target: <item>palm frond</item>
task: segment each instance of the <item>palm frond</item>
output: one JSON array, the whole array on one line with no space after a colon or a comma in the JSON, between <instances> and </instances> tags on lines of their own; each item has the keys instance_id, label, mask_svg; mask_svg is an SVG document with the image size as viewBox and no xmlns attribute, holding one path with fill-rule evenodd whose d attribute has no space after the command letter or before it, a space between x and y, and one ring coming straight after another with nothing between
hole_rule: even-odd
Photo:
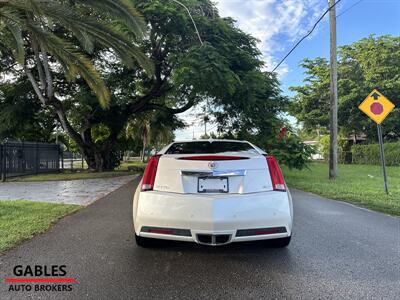
<instances>
[{"instance_id":1,"label":"palm frond","mask_svg":"<svg viewBox=\"0 0 400 300\"><path fill-rule=\"evenodd\" d=\"M134 6L131 0L76 0L81 3L96 8L100 11L106 12L114 18L124 21L137 36L143 36L146 29L146 24L144 19Z\"/></svg>"},{"instance_id":2,"label":"palm frond","mask_svg":"<svg viewBox=\"0 0 400 300\"><path fill-rule=\"evenodd\" d=\"M107 107L110 99L110 93L99 73L98 73L90 59L79 51L76 46L60 38L53 34L42 30L40 27L30 24L28 26L29 29L43 48L54 56L58 60L65 70L69 78L73 78L77 75L80 75L86 82L91 89L96 95L102 107Z\"/></svg>"},{"instance_id":3,"label":"palm frond","mask_svg":"<svg viewBox=\"0 0 400 300\"><path fill-rule=\"evenodd\" d=\"M54 1L42 3L45 5L46 15L47 20L52 21L61 25L71 31L73 34L79 41L81 45L87 52L91 53L94 48L94 38L87 32L86 28L82 28L82 24L87 25L86 23L94 24L98 21L88 16L84 19L68 6L62 4Z\"/></svg>"},{"instance_id":4,"label":"palm frond","mask_svg":"<svg viewBox=\"0 0 400 300\"><path fill-rule=\"evenodd\" d=\"M33 14L37 16L44 15L45 13L45 11L41 5L41 1L34 0L30 0L20 1L15 0L12 2L18 2L22 4L27 6L29 11L33 13Z\"/></svg>"},{"instance_id":5,"label":"palm frond","mask_svg":"<svg viewBox=\"0 0 400 300\"><path fill-rule=\"evenodd\" d=\"M16 9L21 11L22 12L27 13L31 13L32 15L39 16L43 15L45 11L43 9L40 4L41 1L35 0L23 0L25 1L17 0L10 0L2 4L6 7ZM43 1L46 2L48 1Z\"/></svg>"},{"instance_id":6,"label":"palm frond","mask_svg":"<svg viewBox=\"0 0 400 300\"><path fill-rule=\"evenodd\" d=\"M146 24L143 18L135 8L132 0L73 0L80 3L75 7L68 5L67 1L41 0L10 0L0 3L0 21L1 37L8 40L0 42L14 52L15 58L19 63L23 64L25 59L24 42L24 37L29 38L30 35L38 41L42 49L50 53L64 68L69 79L75 78L79 74L87 83L97 96L102 106L107 106L110 98L109 92L101 77L88 57L75 45L55 33L53 24L57 24L71 32L79 41L81 47L91 54L96 44L104 48L113 50L127 66L133 66L136 62L149 73L153 74L154 67L151 61L139 48L135 42L138 36L142 36L146 29Z\"/></svg>"},{"instance_id":7,"label":"palm frond","mask_svg":"<svg viewBox=\"0 0 400 300\"><path fill-rule=\"evenodd\" d=\"M104 47L113 49L116 53L127 66L132 66L136 60L149 74L153 73L154 68L151 62L139 49L129 37L129 36L120 29L117 24L107 23L89 16L84 19L72 10L65 6L59 4L55 2L47 3L46 12L46 16L56 21L63 26L68 29L80 40L86 51L90 52L93 48L94 41Z\"/></svg>"},{"instance_id":8,"label":"palm frond","mask_svg":"<svg viewBox=\"0 0 400 300\"><path fill-rule=\"evenodd\" d=\"M0 14L0 21L3 25L5 30L7 30L11 35L13 39L7 42L12 44L11 51L12 51L16 61L21 64L23 64L25 57L24 41L23 39L21 27L22 20L19 12L15 10L6 7L1 9Z\"/></svg>"},{"instance_id":9,"label":"palm frond","mask_svg":"<svg viewBox=\"0 0 400 300\"><path fill-rule=\"evenodd\" d=\"M11 20L6 20L5 22L6 28L11 34L13 37L13 44L14 46L12 50L14 56L16 61L22 65L23 63L24 65L25 57L25 53L24 42L21 29L20 28L17 23L16 23Z\"/></svg>"}]
</instances>

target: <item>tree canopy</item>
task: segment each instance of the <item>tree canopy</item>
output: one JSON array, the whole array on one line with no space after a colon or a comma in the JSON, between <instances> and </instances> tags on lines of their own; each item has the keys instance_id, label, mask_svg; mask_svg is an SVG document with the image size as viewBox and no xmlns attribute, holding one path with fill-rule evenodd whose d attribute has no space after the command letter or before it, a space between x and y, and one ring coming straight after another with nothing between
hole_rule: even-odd
<instances>
[{"instance_id":1,"label":"tree canopy","mask_svg":"<svg viewBox=\"0 0 400 300\"><path fill-rule=\"evenodd\" d=\"M339 123L340 129L344 134L353 133L366 133L368 138L372 140L376 140L376 124L358 109L359 105L374 88L378 88L382 93L396 105L396 109L388 116L383 125L385 139L400 139L400 97L399 93L400 87L400 37L384 36L370 36L352 44L340 47L338 65ZM304 85L290 88L297 93L292 100L291 112L299 121L304 122L304 128L308 131L314 131L318 126L329 127L329 62L323 58L315 59L306 59L300 64L305 70L306 77L304 81Z\"/></svg>"},{"instance_id":2,"label":"tree canopy","mask_svg":"<svg viewBox=\"0 0 400 300\"><path fill-rule=\"evenodd\" d=\"M0 2L0 54L9 51L13 54L14 58L24 69L34 88L42 102L51 101L54 96L53 87L51 81L51 63L47 53L62 66L67 78L71 79L78 75L82 77L95 93L102 105L106 106L109 100L109 93L101 77L84 51L90 53L94 51L95 45L114 50L127 65L132 65L135 60L140 62L144 68L152 69L150 63L134 44L134 40L119 27L124 26L130 29L129 33L137 36L143 33L145 23L130 1L105 0L89 1L78 0L73 1L5 0ZM35 64L39 79L34 77L31 66ZM77 44L70 40L71 35L76 39ZM27 57L28 52L33 52L34 57Z\"/></svg>"},{"instance_id":3,"label":"tree canopy","mask_svg":"<svg viewBox=\"0 0 400 300\"><path fill-rule=\"evenodd\" d=\"M92 169L98 170L111 169L118 163L115 152L125 137L127 126L142 119L141 115L154 114L158 116L162 115L163 123L173 128L177 123L177 115L207 99L219 125L219 132L226 136L230 135L255 141L269 150L272 142L276 141L280 128L286 124L280 116L287 104L287 99L282 97L276 75L265 71L256 39L240 30L231 18L221 18L214 4L207 0L181 0L188 7L196 23L203 43L199 42L190 17L185 9L173 1L159 0L145 0L119 1L115 0L89 1L22 1L23 7L16 7L18 1L7 0L11 11L18 10L23 16L32 15L33 28L39 27L41 31L37 33L30 27L24 27L25 22L17 23L23 36L25 51L23 72L12 64L20 58L11 55L13 36L5 17L1 15L2 68L20 82L30 81L40 104L39 110L46 110L71 138ZM96 79L97 85L84 76L89 72ZM25 6L36 2L41 9ZM63 56L68 48L74 56ZM281 141L280 148L288 148L286 142ZM141 31L146 36L140 39ZM69 80L77 74L74 81Z\"/></svg>"}]
</instances>

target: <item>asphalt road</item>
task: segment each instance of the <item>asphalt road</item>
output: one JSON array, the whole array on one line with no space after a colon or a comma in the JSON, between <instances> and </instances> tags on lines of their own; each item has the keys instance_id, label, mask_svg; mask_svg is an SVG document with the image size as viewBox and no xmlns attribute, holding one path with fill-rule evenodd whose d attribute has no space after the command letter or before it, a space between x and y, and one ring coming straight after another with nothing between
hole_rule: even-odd
<instances>
[{"instance_id":1,"label":"asphalt road","mask_svg":"<svg viewBox=\"0 0 400 300\"><path fill-rule=\"evenodd\" d=\"M191 244L174 244L158 249L141 249L135 245L132 231L131 210L131 200L137 180L125 186L77 213L62 220L46 233L38 236L0 257L0 299L85 299L233 299L400 299L400 219L354 207L348 204L326 199L300 191L293 191L295 211L295 223L293 241L287 249L274 249L258 243L235 244L213 248ZM67 276L76 278L79 282L72 284L73 291L55 292L8 292L10 284L4 282L4 278L12 276L12 269L17 265L35 265L67 265Z\"/></svg>"}]
</instances>

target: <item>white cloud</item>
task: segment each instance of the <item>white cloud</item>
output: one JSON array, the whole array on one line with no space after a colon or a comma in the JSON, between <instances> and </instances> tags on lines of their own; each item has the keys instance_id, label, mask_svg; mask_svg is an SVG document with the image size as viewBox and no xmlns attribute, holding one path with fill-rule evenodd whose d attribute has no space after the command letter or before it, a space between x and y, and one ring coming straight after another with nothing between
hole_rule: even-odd
<instances>
[{"instance_id":1,"label":"white cloud","mask_svg":"<svg viewBox=\"0 0 400 300\"><path fill-rule=\"evenodd\" d=\"M217 0L217 6L222 17L231 17L237 21L237 25L244 31L249 33L261 41L259 46L266 64L267 70L271 70L277 63L280 58L277 53L287 50L296 41L309 30L312 25L327 6L327 1L319 0ZM288 65L283 64L278 70L278 74L282 77L289 71Z\"/></svg>"}]
</instances>

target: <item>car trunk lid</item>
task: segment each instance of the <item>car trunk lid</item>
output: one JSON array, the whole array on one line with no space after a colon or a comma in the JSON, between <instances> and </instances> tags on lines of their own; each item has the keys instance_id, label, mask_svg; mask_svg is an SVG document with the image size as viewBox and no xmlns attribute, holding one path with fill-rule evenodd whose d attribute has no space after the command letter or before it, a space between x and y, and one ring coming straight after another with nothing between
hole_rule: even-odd
<instances>
[{"instance_id":1,"label":"car trunk lid","mask_svg":"<svg viewBox=\"0 0 400 300\"><path fill-rule=\"evenodd\" d=\"M162 155L159 160L157 172L154 184L154 190L158 191L178 193L200 193L211 194L220 193L239 194L261 192L273 190L273 188L266 159L263 155L253 153L231 152L233 153L215 154L170 154Z\"/></svg>"}]
</instances>

